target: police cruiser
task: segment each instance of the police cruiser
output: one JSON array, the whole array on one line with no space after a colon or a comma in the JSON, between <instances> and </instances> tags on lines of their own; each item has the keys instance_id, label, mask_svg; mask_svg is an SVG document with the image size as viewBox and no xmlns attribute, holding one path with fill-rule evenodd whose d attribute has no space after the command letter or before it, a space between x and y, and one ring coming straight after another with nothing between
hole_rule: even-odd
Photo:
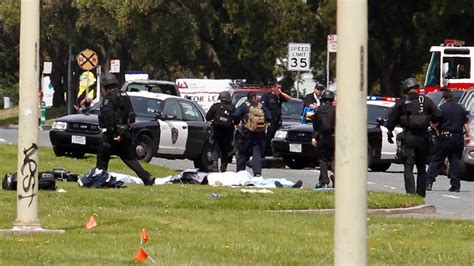
<instances>
[{"instance_id":1,"label":"police cruiser","mask_svg":"<svg viewBox=\"0 0 474 266\"><path fill-rule=\"evenodd\" d=\"M204 110L196 103L187 99L165 94L146 92L128 92L136 115L136 122L131 125L131 130L137 158L148 162L154 157L158 157L170 159L189 159L194 161L194 165L202 171L208 171L210 163L208 159L209 147L208 141L210 129L210 122L206 122ZM83 157L85 153L97 153L101 130L98 125L98 116L100 104L96 103L87 114L75 114L62 117L55 121L49 134L54 151L57 156Z\"/></svg>"},{"instance_id":2,"label":"police cruiser","mask_svg":"<svg viewBox=\"0 0 474 266\"><path fill-rule=\"evenodd\" d=\"M391 163L397 163L396 152L396 144L389 143L387 137L387 129L384 124L392 107L395 105L396 98L388 97L371 96L367 98L368 121L368 167L373 171L385 171L390 167ZM273 140L272 138L272 147L274 156L282 157L285 164L292 169L301 169L307 167L315 167L318 161L317 150L311 143L313 128L311 123L286 126L277 131ZM394 136L401 132L401 128L397 127L393 132ZM394 137L394 143L396 138Z\"/></svg>"}]
</instances>

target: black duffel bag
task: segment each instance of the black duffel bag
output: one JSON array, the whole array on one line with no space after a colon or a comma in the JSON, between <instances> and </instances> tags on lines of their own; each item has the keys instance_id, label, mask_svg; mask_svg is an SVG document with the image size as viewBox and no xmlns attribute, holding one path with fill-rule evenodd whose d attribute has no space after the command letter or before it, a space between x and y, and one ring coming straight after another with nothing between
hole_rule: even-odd
<instances>
[{"instance_id":1,"label":"black duffel bag","mask_svg":"<svg viewBox=\"0 0 474 266\"><path fill-rule=\"evenodd\" d=\"M42 190L56 190L56 179L54 178L54 174L51 172L39 172L38 178L39 182L38 188ZM11 173L6 173L2 182L2 189L7 190L17 190L17 177L16 173L12 174Z\"/></svg>"}]
</instances>

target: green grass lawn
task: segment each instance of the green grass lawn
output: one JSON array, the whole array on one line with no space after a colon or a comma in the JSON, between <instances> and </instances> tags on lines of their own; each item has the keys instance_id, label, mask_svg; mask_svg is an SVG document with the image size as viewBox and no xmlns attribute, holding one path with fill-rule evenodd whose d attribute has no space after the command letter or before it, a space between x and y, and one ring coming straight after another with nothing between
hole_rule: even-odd
<instances>
[{"instance_id":1,"label":"green grass lawn","mask_svg":"<svg viewBox=\"0 0 474 266\"><path fill-rule=\"evenodd\" d=\"M331 191L317 192L307 189L272 189L273 194L254 194L242 193L239 188L227 188L198 185L168 185L149 187L134 185L121 189L87 189L78 187L75 183L58 182L57 186L67 192L39 191L39 216L42 227L48 229L66 229L66 234L10 235L0 236L0 265L44 265L48 264L75 265L121 265L134 264L134 257L140 246L140 230L145 227L151 240L143 247L158 264L173 265L249 265L324 265L333 264L333 237L334 215L325 215L279 212L273 210L332 208L335 194ZM459 221L368 216L369 264L454 265L472 265L474 261L474 227L472 221ZM95 157L91 156L83 160L55 157L49 148L40 148L40 169L46 170L59 165L73 172L83 173L94 165ZM371 192L368 197L370 208L412 206L423 203L423 199L413 196ZM0 228L10 229L16 217L16 191L2 191L0 193ZM16 146L0 145L0 151L4 163L0 165L0 173L11 172L16 166ZM175 172L170 169L144 164L147 169L157 176L166 176ZM131 173L119 160L113 159L110 166L112 171ZM84 226L93 214L99 226L88 231ZM221 197L210 197L210 193L219 193Z\"/></svg>"}]
</instances>

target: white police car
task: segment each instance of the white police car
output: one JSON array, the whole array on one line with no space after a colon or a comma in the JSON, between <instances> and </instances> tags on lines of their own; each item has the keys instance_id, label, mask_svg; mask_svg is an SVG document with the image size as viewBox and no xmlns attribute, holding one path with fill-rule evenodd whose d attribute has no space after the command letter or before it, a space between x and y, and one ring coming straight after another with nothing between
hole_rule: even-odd
<instances>
[{"instance_id":1,"label":"white police car","mask_svg":"<svg viewBox=\"0 0 474 266\"><path fill-rule=\"evenodd\" d=\"M154 157L173 159L189 159L194 161L195 167L207 172L210 163L208 159L209 149L208 141L210 128L210 123L205 120L205 113L199 105L187 99L160 93L140 92L128 92L136 115L136 122L131 125L131 129L137 158L148 162ZM56 156L65 156L82 157L86 153L96 153L100 139L100 131L98 123L99 104L95 104L88 114L75 114L59 118L54 123L49 136Z\"/></svg>"}]
</instances>

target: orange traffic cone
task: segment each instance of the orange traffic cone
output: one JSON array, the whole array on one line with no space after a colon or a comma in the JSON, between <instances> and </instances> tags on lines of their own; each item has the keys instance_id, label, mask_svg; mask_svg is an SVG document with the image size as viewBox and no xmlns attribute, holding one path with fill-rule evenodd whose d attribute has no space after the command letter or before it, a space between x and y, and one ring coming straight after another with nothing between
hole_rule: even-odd
<instances>
[{"instance_id":1,"label":"orange traffic cone","mask_svg":"<svg viewBox=\"0 0 474 266\"><path fill-rule=\"evenodd\" d=\"M94 218L93 214L89 219L86 225L86 226L87 229L91 229L97 226L98 225L95 219Z\"/></svg>"},{"instance_id":2,"label":"orange traffic cone","mask_svg":"<svg viewBox=\"0 0 474 266\"><path fill-rule=\"evenodd\" d=\"M141 235L141 245L142 245L148 241L149 239L148 235L145 229L146 228L142 228Z\"/></svg>"},{"instance_id":3,"label":"orange traffic cone","mask_svg":"<svg viewBox=\"0 0 474 266\"><path fill-rule=\"evenodd\" d=\"M143 248L140 248L137 253L135 257L136 262L142 263L146 262L148 258L148 254L146 252Z\"/></svg>"}]
</instances>

